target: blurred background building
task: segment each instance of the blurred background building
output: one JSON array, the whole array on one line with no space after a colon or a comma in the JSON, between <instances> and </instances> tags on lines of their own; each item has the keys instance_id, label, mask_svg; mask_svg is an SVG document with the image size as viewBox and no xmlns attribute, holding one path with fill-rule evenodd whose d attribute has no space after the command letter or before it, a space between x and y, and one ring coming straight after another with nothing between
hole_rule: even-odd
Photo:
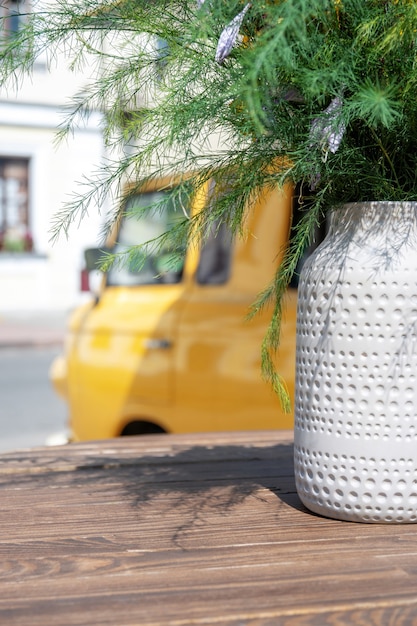
<instances>
[{"instance_id":1,"label":"blurred background building","mask_svg":"<svg viewBox=\"0 0 417 626\"><path fill-rule=\"evenodd\" d=\"M51 243L51 227L55 214L81 190L80 186L94 176L104 157L104 151L99 114L91 116L87 122L83 122L68 139L56 144L56 129L65 119L71 97L79 91L88 78L86 73L69 71L64 59L57 56L52 65L40 58L34 66L30 77L17 78L18 89L0 89L0 314L18 311L65 312L81 301L85 296L81 290L81 275L84 248L97 245L102 217L94 205L79 229L76 221L67 239L63 233L55 243ZM26 11L25 0L4 0L0 10L5 19L3 36L14 36Z\"/></svg>"}]
</instances>

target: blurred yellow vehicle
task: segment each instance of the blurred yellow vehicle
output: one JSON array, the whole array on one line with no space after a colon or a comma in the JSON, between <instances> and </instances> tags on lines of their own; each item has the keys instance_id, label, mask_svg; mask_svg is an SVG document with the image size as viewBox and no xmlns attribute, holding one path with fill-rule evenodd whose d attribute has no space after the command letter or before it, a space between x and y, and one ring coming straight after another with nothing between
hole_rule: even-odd
<instances>
[{"instance_id":1,"label":"blurred yellow vehicle","mask_svg":"<svg viewBox=\"0 0 417 626\"><path fill-rule=\"evenodd\" d=\"M50 375L56 390L68 403L70 439L77 441L161 432L175 433L285 428L292 427L292 415L283 413L278 399L261 375L260 348L271 314L268 308L248 322L247 315L252 302L273 277L289 235L292 209L291 189L265 191L248 213L245 225L247 237L232 240L226 227L215 227L199 246L192 246L183 252L182 262L175 267L170 266L163 249L149 255L141 265L113 266L105 276L99 294L88 303L75 310L70 320L64 355L58 357L52 365ZM118 252L163 234L177 220L178 209L167 193L167 181L162 180L129 200L125 213L114 238L113 251ZM286 381L291 399L294 393L296 289L288 289L277 368ZM137 220L130 215L132 209L151 205L158 203L158 209ZM209 200L210 192L208 184L195 199L194 211Z\"/></svg>"}]
</instances>

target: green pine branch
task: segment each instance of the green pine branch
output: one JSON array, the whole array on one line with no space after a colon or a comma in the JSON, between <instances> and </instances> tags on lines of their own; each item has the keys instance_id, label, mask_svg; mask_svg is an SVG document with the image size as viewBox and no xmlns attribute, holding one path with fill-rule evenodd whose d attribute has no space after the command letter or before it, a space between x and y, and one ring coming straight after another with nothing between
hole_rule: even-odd
<instances>
[{"instance_id":1,"label":"green pine branch","mask_svg":"<svg viewBox=\"0 0 417 626\"><path fill-rule=\"evenodd\" d=\"M406 0L252 0L241 23L236 40L220 63L214 58L221 33L246 5L239 0L205 0L200 6L196 0L120 0L110 3L99 0L61 0L26 16L26 26L12 38L3 37L0 53L0 84L13 91L41 54L52 62L64 53L73 72L88 67L93 75L70 105L68 116L56 136L64 139L97 110L104 115L104 136L108 149L122 156L108 160L93 181L84 181L83 191L58 212L52 225L52 238L66 233L73 222L82 227L83 217L113 191L115 199L114 213L108 217L107 229L117 218L125 181L135 182L138 189L151 178L194 172L183 184L189 194L211 178L228 193L219 195L199 217L171 234L173 247L197 240L209 223L218 218L228 223L237 236L242 233L249 200L266 185L298 184L311 199L273 282L254 305L252 313L274 302L271 324L262 348L264 373L285 402L285 392L273 358L279 342L283 303L288 282L323 213L344 202L372 200L417 200L417 4ZM220 131L223 139L215 149L208 139ZM341 108L332 119L326 109L338 101ZM335 145L329 143L330 132L340 136ZM158 51L157 42L166 42Z\"/></svg>"}]
</instances>

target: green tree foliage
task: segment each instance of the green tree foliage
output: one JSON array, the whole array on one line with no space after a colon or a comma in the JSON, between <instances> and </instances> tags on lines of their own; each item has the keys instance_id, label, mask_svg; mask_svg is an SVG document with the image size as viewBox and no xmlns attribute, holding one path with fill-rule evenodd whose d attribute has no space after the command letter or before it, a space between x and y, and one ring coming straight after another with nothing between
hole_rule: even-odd
<instances>
[{"instance_id":1,"label":"green tree foliage","mask_svg":"<svg viewBox=\"0 0 417 626\"><path fill-rule=\"evenodd\" d=\"M130 146L121 158L109 161L84 194L58 214L55 228L64 230L87 211L92 198L102 200L111 185L127 177L138 182L136 192L150 176L191 171L195 174L182 182L188 194L210 178L226 193L194 219L185 218L172 235L176 240L200 235L208 223L219 217L238 232L242 229L248 200L266 185L298 184L304 212L290 247L272 285L265 290L254 305L254 312L271 300L275 303L271 326L263 347L264 370L279 391L281 382L273 366L273 354L278 344L283 295L300 256L313 235L316 225L328 209L344 202L374 200L417 200L417 65L416 61L417 5L413 0L253 0L249 5L236 0L120 0L113 2L94 0L60 0L49 7L41 6L28 16L26 27L1 49L1 77L4 84L31 70L35 57L45 52L51 57L64 51L75 70L83 66L94 70L92 80L76 98L61 135L67 133L94 109L105 113L105 135L108 146ZM221 131L219 148L207 150L207 138Z\"/></svg>"}]
</instances>

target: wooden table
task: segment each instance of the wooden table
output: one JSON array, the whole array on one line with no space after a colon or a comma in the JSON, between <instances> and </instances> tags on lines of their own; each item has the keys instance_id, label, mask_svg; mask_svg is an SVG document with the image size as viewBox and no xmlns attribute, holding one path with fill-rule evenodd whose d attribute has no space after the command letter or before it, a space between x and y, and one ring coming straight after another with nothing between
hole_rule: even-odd
<instances>
[{"instance_id":1,"label":"wooden table","mask_svg":"<svg viewBox=\"0 0 417 626\"><path fill-rule=\"evenodd\" d=\"M0 455L0 624L6 626L132 626L169 626L208 625L248 626L317 625L406 626L417 623L417 527L413 525L365 525L324 519L307 512L296 497L292 465L292 433L260 432L252 433L174 436L160 435L36 449Z\"/></svg>"}]
</instances>

